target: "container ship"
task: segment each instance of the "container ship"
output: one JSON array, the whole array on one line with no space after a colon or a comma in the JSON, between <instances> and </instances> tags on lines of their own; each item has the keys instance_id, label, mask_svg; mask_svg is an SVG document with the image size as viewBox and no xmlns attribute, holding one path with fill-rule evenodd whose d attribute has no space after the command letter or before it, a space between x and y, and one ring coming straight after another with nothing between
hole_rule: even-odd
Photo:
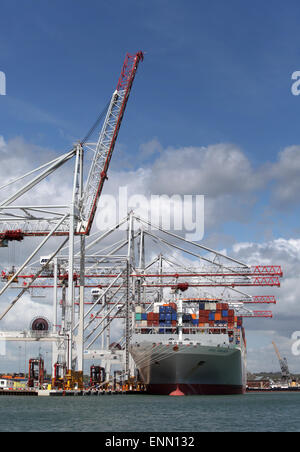
<instances>
[{"instance_id":1,"label":"container ship","mask_svg":"<svg viewBox=\"0 0 300 452\"><path fill-rule=\"evenodd\" d=\"M146 312L142 306L136 306L133 321L133 330L130 351L141 379L150 394L165 395L177 394L182 395L217 395L244 394L246 390L246 341L242 317L237 316L234 309L230 309L229 305L212 300L204 300L185 299L170 303L160 303L154 304L153 312Z\"/></svg>"}]
</instances>

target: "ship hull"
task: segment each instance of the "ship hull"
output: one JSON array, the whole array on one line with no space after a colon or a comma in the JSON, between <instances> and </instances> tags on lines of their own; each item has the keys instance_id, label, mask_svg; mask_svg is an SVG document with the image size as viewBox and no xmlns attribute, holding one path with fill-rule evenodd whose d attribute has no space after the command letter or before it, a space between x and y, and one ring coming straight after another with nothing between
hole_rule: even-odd
<instances>
[{"instance_id":1,"label":"ship hull","mask_svg":"<svg viewBox=\"0 0 300 452\"><path fill-rule=\"evenodd\" d=\"M245 393L245 386L223 385L194 384L148 384L147 387L147 393L154 395L169 395L173 393L178 391L185 395L241 395Z\"/></svg>"},{"instance_id":2,"label":"ship hull","mask_svg":"<svg viewBox=\"0 0 300 452\"><path fill-rule=\"evenodd\" d=\"M242 347L240 348L202 346L198 345L192 346L183 345L176 347L161 344L157 345L146 343L141 343L131 348L131 353L148 393L162 395L168 395L177 390L186 395L217 395L244 394L246 390L246 378L245 351Z\"/></svg>"}]
</instances>

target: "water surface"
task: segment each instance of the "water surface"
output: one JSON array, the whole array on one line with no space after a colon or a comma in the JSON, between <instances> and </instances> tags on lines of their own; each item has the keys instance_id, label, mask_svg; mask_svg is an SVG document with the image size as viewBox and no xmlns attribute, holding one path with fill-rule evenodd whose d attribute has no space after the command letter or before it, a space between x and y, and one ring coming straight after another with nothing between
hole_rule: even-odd
<instances>
[{"instance_id":1,"label":"water surface","mask_svg":"<svg viewBox=\"0 0 300 452\"><path fill-rule=\"evenodd\" d=\"M253 393L242 396L199 396L177 397L137 395L126 395L59 398L17 397L0 397L0 432L44 432L48 431L77 432L220 432L228 431L233 432L257 432L261 431L278 432L300 432L300 393Z\"/></svg>"}]
</instances>

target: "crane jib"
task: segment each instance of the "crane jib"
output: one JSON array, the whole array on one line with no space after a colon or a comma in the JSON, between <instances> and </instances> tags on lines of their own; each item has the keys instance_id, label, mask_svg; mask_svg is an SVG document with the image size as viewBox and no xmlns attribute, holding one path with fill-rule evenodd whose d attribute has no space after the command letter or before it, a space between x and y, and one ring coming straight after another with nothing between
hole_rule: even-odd
<instances>
[{"instance_id":1,"label":"crane jib","mask_svg":"<svg viewBox=\"0 0 300 452\"><path fill-rule=\"evenodd\" d=\"M144 56L142 52L138 52L135 56L127 54L123 66L116 90L113 95L111 101L105 121L101 132L99 138L96 151L86 187L85 191L84 208L83 214L84 224L80 226L80 233L89 235L97 209L98 203L107 175L108 170L126 107L133 83L138 67L140 61L143 61Z\"/></svg>"},{"instance_id":2,"label":"crane jib","mask_svg":"<svg viewBox=\"0 0 300 452\"><path fill-rule=\"evenodd\" d=\"M104 184L108 176L108 170L131 90L139 64L144 58L143 52L138 52L134 55L127 54L118 81L117 88L112 97L110 102L82 141L78 142L71 151L56 159L43 165L18 179L10 182L12 184L34 173L39 173L24 186L2 203L2 220L0 226L0 247L7 247L10 241L21 241L25 237L34 237L47 236L52 230L57 221L67 210L69 206L51 206L50 211L48 206L26 206L26 209L31 209L34 213L36 209L43 214L43 218L38 218L26 210L20 213L20 206L15 206L15 212L8 209L13 209L13 203L76 155L76 160L74 176L72 209L77 213L74 217L75 235L89 235L91 230ZM83 178L83 160L84 152L83 148L86 144L94 153L94 155L85 187L82 186ZM69 226L70 221L67 216L58 229L53 232L53 236L70 236ZM106 116L96 144L87 142L102 120ZM8 217L3 217L5 213ZM6 206L8 211L4 210Z\"/></svg>"}]
</instances>

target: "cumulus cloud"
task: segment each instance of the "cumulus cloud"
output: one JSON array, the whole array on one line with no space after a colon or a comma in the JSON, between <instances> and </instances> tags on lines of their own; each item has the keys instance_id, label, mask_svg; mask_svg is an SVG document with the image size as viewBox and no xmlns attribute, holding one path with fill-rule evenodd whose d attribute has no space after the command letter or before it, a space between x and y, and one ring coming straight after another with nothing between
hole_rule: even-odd
<instances>
[{"instance_id":1,"label":"cumulus cloud","mask_svg":"<svg viewBox=\"0 0 300 452\"><path fill-rule=\"evenodd\" d=\"M300 239L278 239L264 243L238 243L233 246L233 256L237 257L251 265L281 265L283 272L283 277L280 289L268 289L268 292L273 291L279 301L278 305L274 308L275 320L279 322L277 326L282 334L290 335L291 331L296 326L293 322L292 327L286 331L286 325L280 329L280 319L293 318L298 322L300 318L300 303L298 295L300 288L300 282L299 278L300 270ZM274 324L272 321L272 326L274 329Z\"/></svg>"},{"instance_id":2,"label":"cumulus cloud","mask_svg":"<svg viewBox=\"0 0 300 452\"><path fill-rule=\"evenodd\" d=\"M116 197L120 186L126 186L129 194L137 194L149 197L153 195L165 195L171 197L175 195L205 195L205 220L206 230L218 227L226 221L236 221L247 224L251 219L251 213L255 205L257 191L263 187L265 179L260 170L255 169L243 151L233 144L220 144L204 147L163 148L156 138L140 146L141 156L136 159L141 166L134 170L127 171L114 167L109 176L109 180L105 186L104 193L111 194Z\"/></svg>"},{"instance_id":3,"label":"cumulus cloud","mask_svg":"<svg viewBox=\"0 0 300 452\"><path fill-rule=\"evenodd\" d=\"M141 161L147 160L155 155L159 154L163 152L163 147L159 141L155 138L148 142L144 143L141 144L138 156Z\"/></svg>"},{"instance_id":4,"label":"cumulus cloud","mask_svg":"<svg viewBox=\"0 0 300 452\"><path fill-rule=\"evenodd\" d=\"M3 137L0 137L0 145L1 159L0 174L1 186L52 160L58 155L52 150L29 144L20 137L15 138L6 142ZM29 192L22 196L18 202L24 205L35 204L65 204L67 199L71 199L72 181L72 169L70 164L66 164L63 168L60 169L52 175L45 179ZM16 190L23 186L30 180L37 176L34 174L25 179L2 190L1 197L3 201L11 194L16 192Z\"/></svg>"},{"instance_id":5,"label":"cumulus cloud","mask_svg":"<svg viewBox=\"0 0 300 452\"><path fill-rule=\"evenodd\" d=\"M11 310L10 315L6 316L1 323L1 329L5 331L22 331L24 328L29 329L31 322L34 318L42 316L47 318L51 323L53 314L52 310L52 306L48 304L47 300L43 301L42 299L36 300L38 299L33 300L29 294L23 296L19 303Z\"/></svg>"},{"instance_id":6,"label":"cumulus cloud","mask_svg":"<svg viewBox=\"0 0 300 452\"><path fill-rule=\"evenodd\" d=\"M277 360L274 361L274 352L271 343L274 340L287 358L291 366L292 371L299 373L300 365L299 357L295 357L292 353L291 349L293 341L291 339L293 333L300 330L300 302L299 298L300 288L300 239L285 239L282 238L264 243L238 243L233 246L233 256L243 260L252 265L282 265L283 277L280 289L275 288L257 288L249 292L256 294L262 295L266 294L275 295L278 301L277 306L267 306L257 305L256 310L272 309L274 316L273 320L261 319L255 319L247 320L247 334L250 338L249 357L249 369L253 371L264 370L274 370L274 364L276 370ZM264 345L259 344L260 337Z\"/></svg>"},{"instance_id":7,"label":"cumulus cloud","mask_svg":"<svg viewBox=\"0 0 300 452\"><path fill-rule=\"evenodd\" d=\"M288 208L296 204L299 204L300 180L300 146L289 146L279 153L278 161L272 165L269 170L270 177L275 181L273 189L273 200L277 206L284 208Z\"/></svg>"},{"instance_id":8,"label":"cumulus cloud","mask_svg":"<svg viewBox=\"0 0 300 452\"><path fill-rule=\"evenodd\" d=\"M205 147L186 147L178 149L168 148L155 162L153 166L153 188L156 192L163 193L178 192L184 194L190 193L205 194L213 198L230 194L243 193L256 190L262 187L264 181L262 176L258 172L254 170L249 160L246 156L237 146L230 144L219 144Z\"/></svg>"}]
</instances>

